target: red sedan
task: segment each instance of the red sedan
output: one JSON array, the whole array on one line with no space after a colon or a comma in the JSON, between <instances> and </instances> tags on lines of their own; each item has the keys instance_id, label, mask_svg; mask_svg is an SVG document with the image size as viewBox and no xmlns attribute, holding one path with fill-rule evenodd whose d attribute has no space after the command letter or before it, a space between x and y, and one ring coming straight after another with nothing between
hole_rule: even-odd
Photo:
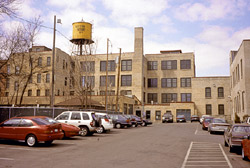
<instances>
[{"instance_id":1,"label":"red sedan","mask_svg":"<svg viewBox=\"0 0 250 168\"><path fill-rule=\"evenodd\" d=\"M14 117L1 123L0 126L0 139L22 140L24 140L27 144L27 145L31 147L36 145L39 142L44 141L47 145L51 144L54 140L63 138L62 125L58 123L53 124L45 120L43 116L31 116L27 117Z\"/></svg>"},{"instance_id":2,"label":"red sedan","mask_svg":"<svg viewBox=\"0 0 250 168\"><path fill-rule=\"evenodd\" d=\"M202 129L204 130L208 130L208 127L211 122L212 122L213 118L214 117L208 117L204 118L204 119L202 123Z\"/></svg>"},{"instance_id":3,"label":"red sedan","mask_svg":"<svg viewBox=\"0 0 250 168\"><path fill-rule=\"evenodd\" d=\"M66 136L67 138L79 135L80 128L76 126L69 124L63 123L57 122L59 121L52 119L54 118L44 117L44 119L52 124L56 123L60 123L62 126L62 131L64 135L64 139Z\"/></svg>"}]
</instances>

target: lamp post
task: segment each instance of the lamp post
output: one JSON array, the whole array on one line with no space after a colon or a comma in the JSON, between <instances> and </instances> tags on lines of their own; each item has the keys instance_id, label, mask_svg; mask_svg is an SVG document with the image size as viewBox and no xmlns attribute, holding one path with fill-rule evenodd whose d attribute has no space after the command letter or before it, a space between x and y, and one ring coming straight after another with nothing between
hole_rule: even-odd
<instances>
[{"instance_id":1,"label":"lamp post","mask_svg":"<svg viewBox=\"0 0 250 168\"><path fill-rule=\"evenodd\" d=\"M53 36L53 44L52 59L52 78L51 89L51 93L50 106L53 107L54 107L54 89L55 73L55 68L54 70L55 64L55 48L56 32L56 15L54 15L54 21ZM58 18L57 23L61 23L61 20L59 19Z\"/></svg>"}]
</instances>

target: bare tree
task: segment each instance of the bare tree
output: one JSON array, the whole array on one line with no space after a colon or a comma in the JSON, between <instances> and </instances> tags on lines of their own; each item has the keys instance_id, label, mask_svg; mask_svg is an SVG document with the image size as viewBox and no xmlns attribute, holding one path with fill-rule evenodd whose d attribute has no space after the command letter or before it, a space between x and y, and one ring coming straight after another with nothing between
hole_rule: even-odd
<instances>
[{"instance_id":1,"label":"bare tree","mask_svg":"<svg viewBox=\"0 0 250 168\"><path fill-rule=\"evenodd\" d=\"M11 16L16 15L16 13L18 9L17 5L18 6L21 3L20 0L1 0L0 3L0 15L6 15Z\"/></svg>"}]
</instances>

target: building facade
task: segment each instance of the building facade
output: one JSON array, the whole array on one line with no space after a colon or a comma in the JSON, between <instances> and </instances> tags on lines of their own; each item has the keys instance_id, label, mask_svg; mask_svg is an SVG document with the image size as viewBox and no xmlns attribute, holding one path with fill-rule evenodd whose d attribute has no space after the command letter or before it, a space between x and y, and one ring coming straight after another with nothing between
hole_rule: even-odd
<instances>
[{"instance_id":1,"label":"building facade","mask_svg":"<svg viewBox=\"0 0 250 168\"><path fill-rule=\"evenodd\" d=\"M10 105L19 103L23 105L32 106L30 105L50 106L51 98L55 99L55 105L64 105L71 106L66 101L76 99L80 100L81 107L90 108L92 100L99 103L98 104L102 109L107 105L108 110L117 110L126 114L134 114L145 117L156 122L161 122L163 113L172 113L175 117L179 114L185 114L188 120L195 114L200 116L206 114L224 118L228 120L232 119L233 114L237 113L241 117L249 113L247 109L249 103L247 95L248 89L248 80L246 72L250 67L246 63L248 59L247 54L250 48L249 41L244 40L239 50L231 52L231 67L230 65L231 76L213 77L196 77L195 60L195 56L193 52L184 53L180 50L166 50L162 51L158 54L144 54L143 35L143 28L135 27L134 48L134 52L126 52L121 54L120 69L118 70L119 65L116 61L120 53L71 56L57 48L54 61L55 71L54 96L51 96L52 76L52 50L42 46L34 46L29 52L23 54L27 57L25 61L20 55L8 63L10 74L6 81L10 84L5 90L5 102L1 105ZM20 96L23 92L23 97L20 103ZM33 69L31 72L30 63Z\"/></svg>"}]
</instances>

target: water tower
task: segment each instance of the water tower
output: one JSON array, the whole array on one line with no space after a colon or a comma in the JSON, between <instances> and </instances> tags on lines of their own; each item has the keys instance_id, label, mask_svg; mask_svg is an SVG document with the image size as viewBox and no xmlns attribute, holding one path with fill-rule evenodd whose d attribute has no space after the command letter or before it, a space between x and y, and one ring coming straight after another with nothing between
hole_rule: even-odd
<instances>
[{"instance_id":1,"label":"water tower","mask_svg":"<svg viewBox=\"0 0 250 168\"><path fill-rule=\"evenodd\" d=\"M87 52L87 48L89 48L91 54L91 50L90 45L95 42L92 39L92 24L85 22L83 20L80 22L76 22L72 24L73 28L73 35L71 40L70 41L76 45L78 46L77 53L77 54L82 55L83 53L83 48L85 53L89 53ZM84 49L83 47L84 45Z\"/></svg>"}]
</instances>

